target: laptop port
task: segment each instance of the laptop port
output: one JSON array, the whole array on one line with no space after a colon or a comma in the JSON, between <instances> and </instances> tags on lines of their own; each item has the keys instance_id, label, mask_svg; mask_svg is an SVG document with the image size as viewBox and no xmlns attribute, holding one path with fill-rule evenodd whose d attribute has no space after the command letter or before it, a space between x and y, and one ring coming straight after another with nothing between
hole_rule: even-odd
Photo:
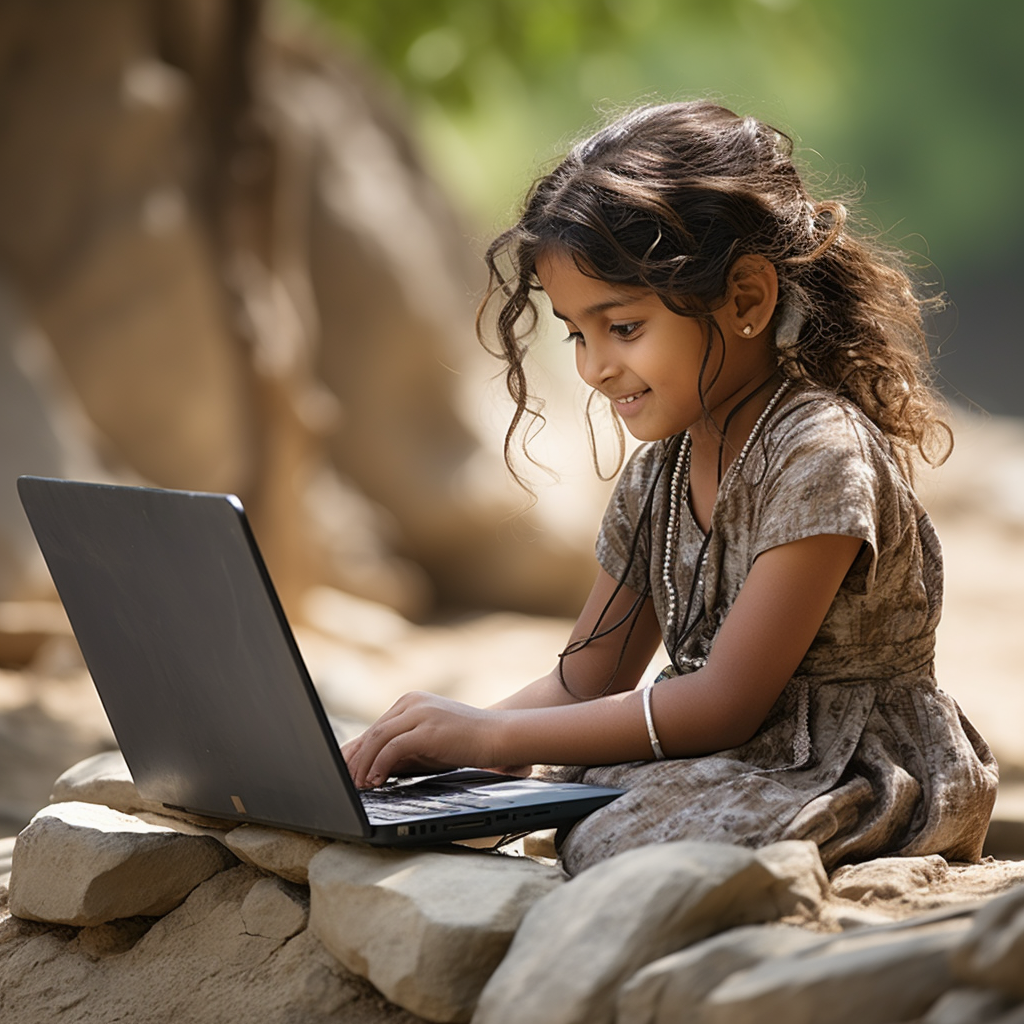
<instances>
[{"instance_id":1,"label":"laptop port","mask_svg":"<svg viewBox=\"0 0 1024 1024\"><path fill-rule=\"evenodd\" d=\"M443 826L445 831L458 830L483 826L490 825L491 821L490 817L483 819L468 820L459 821L449 824Z\"/></svg>"}]
</instances>

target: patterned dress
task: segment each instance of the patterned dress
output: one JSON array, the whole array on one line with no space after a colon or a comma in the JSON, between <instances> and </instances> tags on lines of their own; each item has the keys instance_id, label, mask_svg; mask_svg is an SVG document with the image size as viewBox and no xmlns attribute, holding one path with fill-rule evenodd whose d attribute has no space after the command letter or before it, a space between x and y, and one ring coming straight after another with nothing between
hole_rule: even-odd
<instances>
[{"instance_id":1,"label":"patterned dress","mask_svg":"<svg viewBox=\"0 0 1024 1024\"><path fill-rule=\"evenodd\" d=\"M930 521L893 459L887 439L855 407L823 391L804 387L790 391L725 475L714 507L703 572L694 592L704 616L682 646L668 675L700 668L757 555L773 547L819 534L859 537L865 542L802 662L754 737L740 747L696 758L556 770L560 777L623 788L629 792L577 824L560 843L563 862L571 874L628 848L677 839L716 841L755 847L790 838L816 841L826 867L874 856L940 854L951 860L975 861L980 855L997 786L998 768L986 743L935 681L933 658L942 597L942 554ZM641 447L626 465L609 505L597 543L598 560L607 572L640 593L648 582L668 650L678 637L705 536L690 512L684 468L688 438L681 443L658 442ZM650 525L640 523L651 488Z\"/></svg>"}]
</instances>

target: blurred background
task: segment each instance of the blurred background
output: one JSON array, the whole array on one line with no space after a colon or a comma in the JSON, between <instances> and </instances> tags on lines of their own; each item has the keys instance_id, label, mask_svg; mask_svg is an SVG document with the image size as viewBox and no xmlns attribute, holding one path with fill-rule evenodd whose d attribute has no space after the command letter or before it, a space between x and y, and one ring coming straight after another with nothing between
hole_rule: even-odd
<instances>
[{"instance_id":1,"label":"blurred background","mask_svg":"<svg viewBox=\"0 0 1024 1024\"><path fill-rule=\"evenodd\" d=\"M940 678L995 746L1007 778L1024 780L1021 616L1024 610L1024 428L1019 281L1024 271L1020 47L1024 39L1024 5L984 0L414 0L0 0L0 835L14 833L42 803L63 768L113 743L18 503L13 481L20 472L239 493L326 704L352 722L369 719L412 686L485 702L547 670L591 581L592 541L608 487L594 478L581 424L582 397L564 348L540 336L533 368L551 420L536 449L557 478L533 474L540 501L524 516L499 454L510 407L472 330L485 242L512 219L524 189L578 137L634 103L709 95L788 131L819 193L857 197L864 222L911 256L923 286L948 293L950 305L930 326L942 388L953 406L959 448L943 470L922 474L921 489L947 546L947 611L940 641Z\"/></svg>"}]
</instances>

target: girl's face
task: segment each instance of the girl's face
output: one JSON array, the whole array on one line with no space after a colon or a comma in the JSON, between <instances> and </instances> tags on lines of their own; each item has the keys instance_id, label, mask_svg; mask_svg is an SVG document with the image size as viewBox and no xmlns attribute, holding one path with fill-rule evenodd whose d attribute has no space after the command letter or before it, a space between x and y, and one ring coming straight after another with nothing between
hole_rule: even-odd
<instances>
[{"instance_id":1,"label":"girl's face","mask_svg":"<svg viewBox=\"0 0 1024 1024\"><path fill-rule=\"evenodd\" d=\"M696 426L703 420L705 406L719 426L733 402L746 393L748 384L764 379L761 353L754 360L752 339L735 336L735 326L723 310L712 312L726 341L711 331L711 351L703 376L703 404L701 398L701 368L709 343L709 331L701 321L674 313L649 289L606 282L583 274L569 255L555 251L543 254L536 263L539 280L551 302L555 316L564 321L575 347L577 371L587 384L607 396L632 435L643 442L664 439Z\"/></svg>"}]
</instances>

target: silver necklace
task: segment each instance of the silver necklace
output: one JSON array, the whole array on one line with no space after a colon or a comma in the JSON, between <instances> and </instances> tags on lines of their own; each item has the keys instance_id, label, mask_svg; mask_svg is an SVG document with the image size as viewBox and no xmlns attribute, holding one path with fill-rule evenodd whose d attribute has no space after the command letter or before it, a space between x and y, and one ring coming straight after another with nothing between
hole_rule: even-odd
<instances>
[{"instance_id":1,"label":"silver necklace","mask_svg":"<svg viewBox=\"0 0 1024 1024\"><path fill-rule=\"evenodd\" d=\"M669 508L662 567L662 578L666 594L666 610L665 637L670 638L675 631L678 600L674 574L676 550L680 532L680 499L689 491L689 475L692 440L687 431L678 453L670 482ZM726 473L722 493L716 496L715 505L727 497L733 481L740 471L755 441L760 434L767 420L792 382L788 379L783 381L769 400L753 427L738 455ZM690 621L695 601L703 602L704 580L712 529L710 525L701 550L695 578L682 622L682 628L685 632L697 624ZM670 647L669 653L674 661L675 653ZM705 659L694 659L702 664Z\"/></svg>"}]
</instances>

